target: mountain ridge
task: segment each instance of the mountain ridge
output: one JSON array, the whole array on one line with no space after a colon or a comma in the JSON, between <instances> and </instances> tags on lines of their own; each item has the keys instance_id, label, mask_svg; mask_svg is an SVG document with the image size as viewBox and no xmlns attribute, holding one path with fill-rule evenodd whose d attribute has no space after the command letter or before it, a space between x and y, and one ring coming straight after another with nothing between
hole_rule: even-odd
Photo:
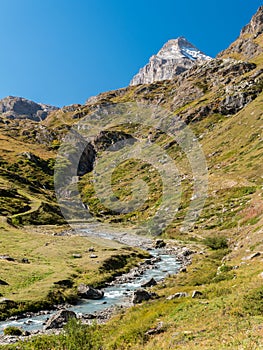
<instances>
[{"instance_id":1,"label":"mountain ridge","mask_svg":"<svg viewBox=\"0 0 263 350\"><path fill-rule=\"evenodd\" d=\"M11 96L7 96L0 100L0 114L4 117L8 119L30 119L34 121L39 121L43 120L47 117L49 113L60 108L46 104L41 103L37 103L31 100L21 97Z\"/></svg>"}]
</instances>

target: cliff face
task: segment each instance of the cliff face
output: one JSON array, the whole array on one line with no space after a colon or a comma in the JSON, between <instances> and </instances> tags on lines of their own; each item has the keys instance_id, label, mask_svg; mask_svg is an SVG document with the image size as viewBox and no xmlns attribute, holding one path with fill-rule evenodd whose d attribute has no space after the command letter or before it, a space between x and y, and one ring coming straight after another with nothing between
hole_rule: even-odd
<instances>
[{"instance_id":1,"label":"cliff face","mask_svg":"<svg viewBox=\"0 0 263 350\"><path fill-rule=\"evenodd\" d=\"M148 84L157 81L167 80L171 79L180 74L186 70L194 66L198 62L202 62L211 59L190 43L183 37L181 37L176 39L168 41L161 49L157 54L151 57L147 65L140 69L139 73L135 75L131 81L130 85Z\"/></svg>"},{"instance_id":2,"label":"cliff face","mask_svg":"<svg viewBox=\"0 0 263 350\"><path fill-rule=\"evenodd\" d=\"M241 30L240 35L230 46L230 47L218 54L218 58L230 57L238 59L246 60L250 60L263 53L262 42L263 44L263 6L261 6L248 24Z\"/></svg>"},{"instance_id":3,"label":"cliff face","mask_svg":"<svg viewBox=\"0 0 263 350\"><path fill-rule=\"evenodd\" d=\"M29 119L35 121L40 121L45 119L51 111L58 109L57 107L52 106L44 104L39 104L24 98L18 97L9 96L0 100L0 113L5 117L9 119Z\"/></svg>"}]
</instances>

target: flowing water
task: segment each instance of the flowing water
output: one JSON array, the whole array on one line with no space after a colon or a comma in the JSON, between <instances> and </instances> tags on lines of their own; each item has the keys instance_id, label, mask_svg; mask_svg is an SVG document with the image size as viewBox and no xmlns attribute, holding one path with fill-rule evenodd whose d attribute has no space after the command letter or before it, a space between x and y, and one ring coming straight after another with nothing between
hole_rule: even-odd
<instances>
[{"instance_id":1,"label":"flowing water","mask_svg":"<svg viewBox=\"0 0 263 350\"><path fill-rule=\"evenodd\" d=\"M173 274L177 273L181 265L175 255L168 254L164 249L152 249L150 252L152 256L156 257L158 261L155 262L154 265L149 265L142 275L135 277L132 281L116 283L104 288L104 298L99 300L84 300L78 304L67 309L74 311L79 315L84 314L91 314L97 311L101 311L113 306L127 306L131 305L131 295L136 289L140 288L142 284L148 281L153 277L157 282L162 280L169 274ZM3 333L4 328L8 326L15 326L28 331L39 330L43 328L43 323L49 317L57 311L55 311L48 315L33 316L29 318L23 318L16 320L9 320L0 322L0 333ZM102 234L104 238L112 239L112 237L108 234ZM83 233L87 236L87 230Z\"/></svg>"}]
</instances>

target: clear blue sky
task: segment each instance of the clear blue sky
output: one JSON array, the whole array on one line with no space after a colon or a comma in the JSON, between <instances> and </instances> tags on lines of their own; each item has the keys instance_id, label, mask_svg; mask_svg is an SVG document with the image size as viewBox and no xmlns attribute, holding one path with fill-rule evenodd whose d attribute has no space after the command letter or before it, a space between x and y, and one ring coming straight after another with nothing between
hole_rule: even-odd
<instances>
[{"instance_id":1,"label":"clear blue sky","mask_svg":"<svg viewBox=\"0 0 263 350\"><path fill-rule=\"evenodd\" d=\"M206 54L214 56L236 39L242 27L249 22L251 17L262 4L262 0L199 0L42 0L0 0L1 19L0 24L0 75L1 79L0 90L0 98L10 95L21 96L40 102L61 106L76 103L84 103L87 98L100 92L127 86L132 77L167 40L183 35Z\"/></svg>"}]
</instances>

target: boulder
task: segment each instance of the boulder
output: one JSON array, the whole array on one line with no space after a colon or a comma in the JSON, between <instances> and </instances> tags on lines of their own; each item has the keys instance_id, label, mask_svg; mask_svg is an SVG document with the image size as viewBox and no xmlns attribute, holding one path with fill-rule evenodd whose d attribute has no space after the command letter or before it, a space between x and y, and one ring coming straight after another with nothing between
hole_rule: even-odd
<instances>
[{"instance_id":1,"label":"boulder","mask_svg":"<svg viewBox=\"0 0 263 350\"><path fill-rule=\"evenodd\" d=\"M192 298L198 298L198 297L203 295L204 294L200 291L196 290L194 290L192 294Z\"/></svg>"},{"instance_id":2,"label":"boulder","mask_svg":"<svg viewBox=\"0 0 263 350\"><path fill-rule=\"evenodd\" d=\"M256 252L254 253L249 256L242 258L242 260L251 260L255 258L260 256L261 254L261 252Z\"/></svg>"},{"instance_id":3,"label":"boulder","mask_svg":"<svg viewBox=\"0 0 263 350\"><path fill-rule=\"evenodd\" d=\"M166 299L168 300L172 300L178 298L186 297L189 295L185 292L180 292L176 293L167 297Z\"/></svg>"},{"instance_id":4,"label":"boulder","mask_svg":"<svg viewBox=\"0 0 263 350\"><path fill-rule=\"evenodd\" d=\"M82 255L77 253L75 253L71 256L74 258L79 259L77 258L82 258Z\"/></svg>"},{"instance_id":5,"label":"boulder","mask_svg":"<svg viewBox=\"0 0 263 350\"><path fill-rule=\"evenodd\" d=\"M12 262L16 260L8 255L0 255L0 259L9 261L13 261Z\"/></svg>"},{"instance_id":6,"label":"boulder","mask_svg":"<svg viewBox=\"0 0 263 350\"><path fill-rule=\"evenodd\" d=\"M1 304L6 306L11 309L12 308L13 308L17 307L17 303L15 301L5 298L1 298L0 301L0 306Z\"/></svg>"},{"instance_id":7,"label":"boulder","mask_svg":"<svg viewBox=\"0 0 263 350\"><path fill-rule=\"evenodd\" d=\"M98 299L102 299L104 295L104 292L100 290L94 288L90 286L84 284L80 284L78 287L77 291L79 296L82 298L87 299L97 300Z\"/></svg>"},{"instance_id":8,"label":"boulder","mask_svg":"<svg viewBox=\"0 0 263 350\"><path fill-rule=\"evenodd\" d=\"M72 280L68 279L63 279L65 280L61 280L54 282L54 284L64 288L69 288L73 287L73 283L74 284Z\"/></svg>"},{"instance_id":9,"label":"boulder","mask_svg":"<svg viewBox=\"0 0 263 350\"><path fill-rule=\"evenodd\" d=\"M142 301L147 301L151 299L152 297L152 293L147 292L145 289L139 289L133 292L132 301L133 304L138 304L144 302Z\"/></svg>"},{"instance_id":10,"label":"boulder","mask_svg":"<svg viewBox=\"0 0 263 350\"><path fill-rule=\"evenodd\" d=\"M25 264L29 264L30 263L28 258L23 258L22 257L21 262Z\"/></svg>"},{"instance_id":11,"label":"boulder","mask_svg":"<svg viewBox=\"0 0 263 350\"><path fill-rule=\"evenodd\" d=\"M161 239L157 239L155 242L155 248L160 249L158 248L162 248L166 246L166 243Z\"/></svg>"},{"instance_id":12,"label":"boulder","mask_svg":"<svg viewBox=\"0 0 263 350\"><path fill-rule=\"evenodd\" d=\"M0 285L9 285L7 282L0 279Z\"/></svg>"},{"instance_id":13,"label":"boulder","mask_svg":"<svg viewBox=\"0 0 263 350\"><path fill-rule=\"evenodd\" d=\"M141 285L142 288L146 288L148 287L155 286L157 283L155 279L153 278L150 279L150 280L146 282Z\"/></svg>"},{"instance_id":14,"label":"boulder","mask_svg":"<svg viewBox=\"0 0 263 350\"><path fill-rule=\"evenodd\" d=\"M76 318L76 313L72 311L64 309L62 309L55 314L50 317L46 323L44 328L45 330L52 329L61 328L72 318Z\"/></svg>"},{"instance_id":15,"label":"boulder","mask_svg":"<svg viewBox=\"0 0 263 350\"><path fill-rule=\"evenodd\" d=\"M145 331L145 335L154 335L159 334L163 332L164 332L164 327L163 322L159 322L155 328L153 328L149 329L146 333Z\"/></svg>"}]
</instances>

